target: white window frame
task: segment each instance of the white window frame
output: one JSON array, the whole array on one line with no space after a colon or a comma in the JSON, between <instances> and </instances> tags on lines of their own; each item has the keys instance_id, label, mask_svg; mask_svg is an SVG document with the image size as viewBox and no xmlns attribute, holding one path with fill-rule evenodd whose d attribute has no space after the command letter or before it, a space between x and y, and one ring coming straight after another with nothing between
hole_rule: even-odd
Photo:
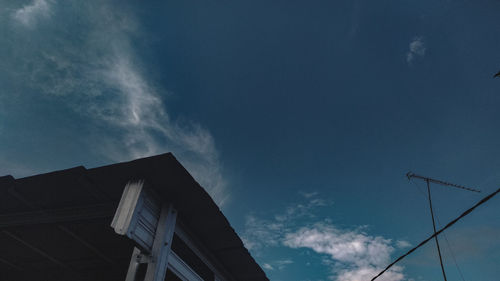
<instances>
[{"instance_id":1,"label":"white window frame","mask_svg":"<svg viewBox=\"0 0 500 281\"><path fill-rule=\"evenodd\" d=\"M193 237L181 226L177 222L177 213L172 204L166 204L158 199L151 190L146 189L143 181L131 181L126 185L111 225L117 234L124 235L135 241L140 248L134 248L125 281L164 281L168 268L183 281L207 281L202 278L184 261L171 249L174 232L178 236L213 273L215 281L224 281L235 280L232 278L228 279L224 276L231 276L226 272L222 273L218 268L223 269L220 265L200 243L195 243ZM148 264L144 280L136 280L137 269L142 262Z\"/></svg>"}]
</instances>

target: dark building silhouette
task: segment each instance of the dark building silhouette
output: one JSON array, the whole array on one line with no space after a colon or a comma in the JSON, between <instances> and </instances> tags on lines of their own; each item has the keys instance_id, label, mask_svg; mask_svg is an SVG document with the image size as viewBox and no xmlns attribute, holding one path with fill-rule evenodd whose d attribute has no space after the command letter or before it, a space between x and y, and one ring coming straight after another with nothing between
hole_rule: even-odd
<instances>
[{"instance_id":1,"label":"dark building silhouette","mask_svg":"<svg viewBox=\"0 0 500 281\"><path fill-rule=\"evenodd\" d=\"M161 155L90 169L81 166L65 170L16 179L11 176L0 177L0 281L19 280L34 281L59 280L105 281L157 280L253 281L268 280L265 274L246 249L242 242L218 207L207 193L171 154ZM118 231L124 225L129 225L122 235Z\"/></svg>"}]
</instances>

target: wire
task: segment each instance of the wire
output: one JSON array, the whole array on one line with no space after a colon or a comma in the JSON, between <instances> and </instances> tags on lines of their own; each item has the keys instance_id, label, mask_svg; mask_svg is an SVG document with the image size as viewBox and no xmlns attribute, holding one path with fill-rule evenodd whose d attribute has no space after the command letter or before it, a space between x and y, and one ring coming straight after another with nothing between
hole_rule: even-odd
<instances>
[{"instance_id":1,"label":"wire","mask_svg":"<svg viewBox=\"0 0 500 281\"><path fill-rule=\"evenodd\" d=\"M458 264L454 253L452 249L451 244L448 239L446 234L445 233L441 233L444 237L449 250L451 254L455 265L461 277L462 281L465 281L465 279L461 270ZM419 184L415 181L410 181L413 183L414 183L417 188L417 189L421 194L423 197L427 197L425 194L425 193L421 188ZM441 225L441 223L438 216L436 214L435 217L438 223L438 225Z\"/></svg>"},{"instance_id":2,"label":"wire","mask_svg":"<svg viewBox=\"0 0 500 281\"><path fill-rule=\"evenodd\" d=\"M373 281L376 279L384 273L395 264L413 252L417 249L425 244L433 238L438 235L464 217L473 211L474 209L483 204L499 193L500 193L500 188L496 190L496 191L485 197L477 203L472 207L464 212L459 216L453 220L451 221L444 227L426 239L403 255L398 258L393 262L387 266L387 267L374 277L370 280Z\"/></svg>"},{"instance_id":3,"label":"wire","mask_svg":"<svg viewBox=\"0 0 500 281\"><path fill-rule=\"evenodd\" d=\"M445 233L443 233L443 235L447 244L451 254L454 261L454 263L460 275L462 280L465 281L465 279L462 272L459 267L455 257L455 255ZM439 219L438 222L439 224ZM437 217L436 218L437 220Z\"/></svg>"},{"instance_id":4,"label":"wire","mask_svg":"<svg viewBox=\"0 0 500 281\"><path fill-rule=\"evenodd\" d=\"M440 248L437 235L436 234L436 228L435 223L431 197L430 186L429 180L426 180L427 185L428 197L429 204L431 215L433 226L434 234L434 238L435 240L438 253L440 264L441 267L444 280L445 281L447 281L446 274L445 272Z\"/></svg>"},{"instance_id":5,"label":"wire","mask_svg":"<svg viewBox=\"0 0 500 281\"><path fill-rule=\"evenodd\" d=\"M427 196L423 190L422 190L420 186L416 181L412 181L410 180L411 183L415 184L415 185L424 198L427 198Z\"/></svg>"}]
</instances>

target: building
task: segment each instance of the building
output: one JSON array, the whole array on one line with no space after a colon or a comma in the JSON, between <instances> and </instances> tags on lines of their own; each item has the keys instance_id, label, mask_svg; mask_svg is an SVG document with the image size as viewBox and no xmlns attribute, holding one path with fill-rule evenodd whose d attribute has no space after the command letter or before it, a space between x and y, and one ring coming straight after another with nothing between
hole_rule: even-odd
<instances>
[{"instance_id":1,"label":"building","mask_svg":"<svg viewBox=\"0 0 500 281\"><path fill-rule=\"evenodd\" d=\"M90 281L111 280L142 281L178 280L233 281L264 281L268 278L246 249L242 242L218 207L206 192L171 154L161 155L90 169L81 166L65 170L16 179L11 176L0 177L0 280L5 281L27 280L32 281L61 280Z\"/></svg>"}]
</instances>

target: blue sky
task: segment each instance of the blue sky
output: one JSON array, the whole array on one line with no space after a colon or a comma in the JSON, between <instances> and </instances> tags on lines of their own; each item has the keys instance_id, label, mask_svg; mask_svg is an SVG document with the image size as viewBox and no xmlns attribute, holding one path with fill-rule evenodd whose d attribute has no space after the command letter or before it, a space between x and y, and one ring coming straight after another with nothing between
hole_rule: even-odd
<instances>
[{"instance_id":1,"label":"blue sky","mask_svg":"<svg viewBox=\"0 0 500 281\"><path fill-rule=\"evenodd\" d=\"M422 182L409 182L403 175L411 171L484 190L480 195L433 185L435 209L441 226L496 188L500 178L500 80L491 78L500 68L500 2L495 0L371 1L259 1L81 1L33 0L0 2L0 174L23 176L80 165L91 167L172 151L214 198L271 280L314 280L363 281L433 232ZM449 230L441 243L449 280L461 280L454 259L466 280L492 280L500 276L500 201L494 199ZM392 281L441 279L435 248L429 243L379 280Z\"/></svg>"}]
</instances>

